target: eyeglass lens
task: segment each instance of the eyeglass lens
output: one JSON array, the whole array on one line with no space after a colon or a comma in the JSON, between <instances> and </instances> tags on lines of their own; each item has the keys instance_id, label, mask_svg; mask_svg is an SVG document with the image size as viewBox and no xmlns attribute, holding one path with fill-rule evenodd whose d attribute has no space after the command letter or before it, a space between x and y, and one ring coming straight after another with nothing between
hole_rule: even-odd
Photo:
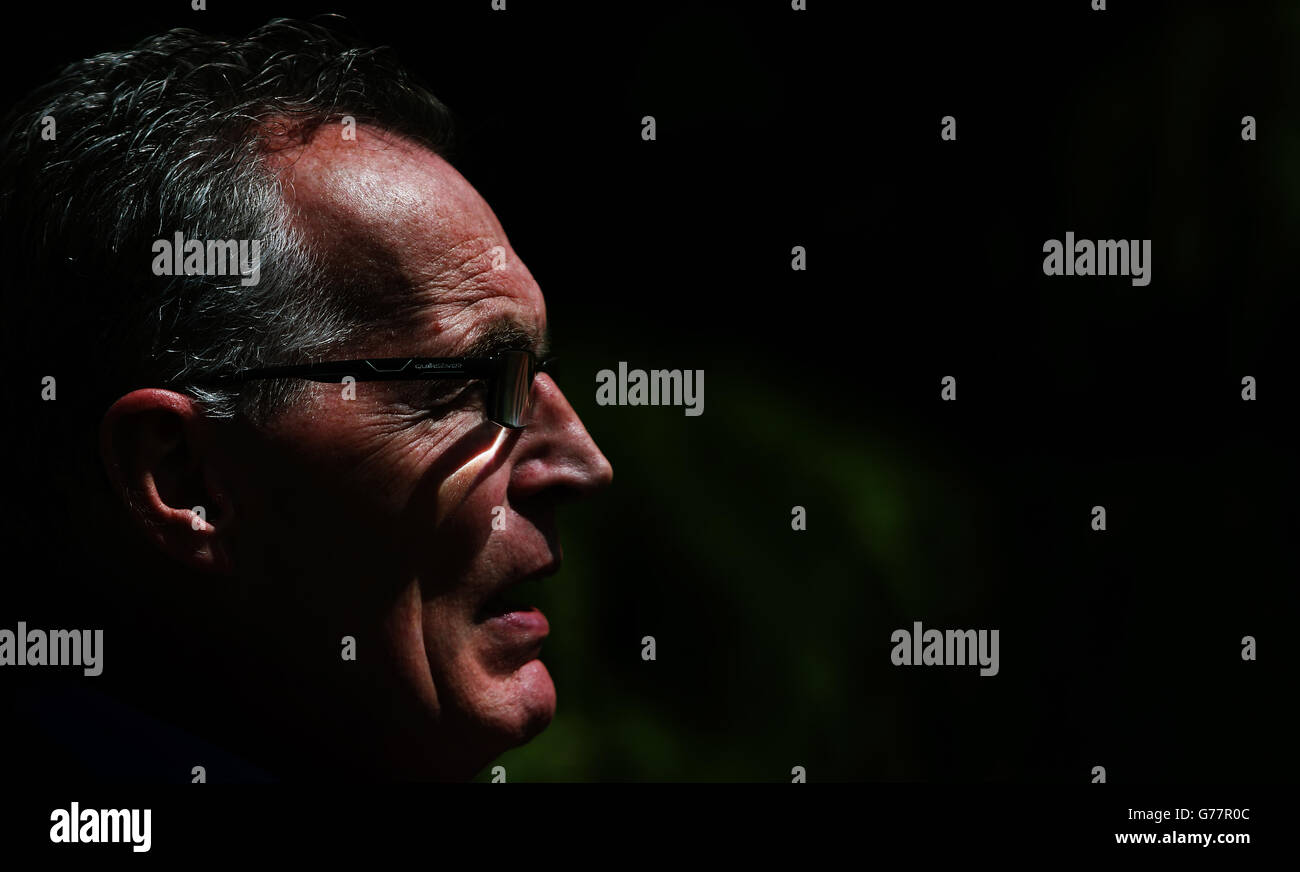
<instances>
[{"instance_id":1,"label":"eyeglass lens","mask_svg":"<svg viewBox=\"0 0 1300 872\"><path fill-rule=\"evenodd\" d=\"M536 369L533 356L529 352L513 351L501 354L496 382L495 396L492 405L492 420L503 426L514 429L522 428L526 423L531 402L532 384Z\"/></svg>"}]
</instances>

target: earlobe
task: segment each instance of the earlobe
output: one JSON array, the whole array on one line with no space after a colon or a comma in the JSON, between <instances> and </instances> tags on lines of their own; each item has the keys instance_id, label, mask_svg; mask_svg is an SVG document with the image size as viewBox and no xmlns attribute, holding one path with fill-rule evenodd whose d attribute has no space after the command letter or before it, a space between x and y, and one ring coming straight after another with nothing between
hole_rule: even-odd
<instances>
[{"instance_id":1,"label":"earlobe","mask_svg":"<svg viewBox=\"0 0 1300 872\"><path fill-rule=\"evenodd\" d=\"M229 533L233 514L212 468L204 419L191 398L172 391L148 389L131 392L114 403L101 421L100 440L101 457L111 485L137 528L166 554L195 569L222 574L230 572Z\"/></svg>"}]
</instances>

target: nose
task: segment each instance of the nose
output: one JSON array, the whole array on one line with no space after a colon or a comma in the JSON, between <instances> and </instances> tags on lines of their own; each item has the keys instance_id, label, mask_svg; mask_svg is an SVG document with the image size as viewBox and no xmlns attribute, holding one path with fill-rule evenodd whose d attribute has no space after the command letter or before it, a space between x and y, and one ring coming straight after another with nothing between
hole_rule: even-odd
<instances>
[{"instance_id":1,"label":"nose","mask_svg":"<svg viewBox=\"0 0 1300 872\"><path fill-rule=\"evenodd\" d=\"M509 489L520 499L546 491L560 491L579 496L587 496L609 485L613 476L612 466L601 452L557 385L548 374L542 373L535 377L529 418L516 448Z\"/></svg>"}]
</instances>

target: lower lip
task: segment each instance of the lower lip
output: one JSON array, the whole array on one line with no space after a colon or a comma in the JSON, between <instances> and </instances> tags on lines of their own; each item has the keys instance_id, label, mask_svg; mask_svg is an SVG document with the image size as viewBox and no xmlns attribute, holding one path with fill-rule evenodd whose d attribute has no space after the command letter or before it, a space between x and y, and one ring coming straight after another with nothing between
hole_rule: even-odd
<instances>
[{"instance_id":1,"label":"lower lip","mask_svg":"<svg viewBox=\"0 0 1300 872\"><path fill-rule=\"evenodd\" d=\"M523 609L489 617L484 623L493 635L504 641L520 645L543 640L549 634L549 624L544 614L536 608Z\"/></svg>"}]
</instances>

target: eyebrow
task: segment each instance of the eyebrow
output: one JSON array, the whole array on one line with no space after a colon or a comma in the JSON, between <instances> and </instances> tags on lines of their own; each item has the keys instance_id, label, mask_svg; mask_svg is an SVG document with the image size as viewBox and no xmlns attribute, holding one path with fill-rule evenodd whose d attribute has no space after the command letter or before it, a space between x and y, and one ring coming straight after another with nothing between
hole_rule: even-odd
<instances>
[{"instance_id":1,"label":"eyebrow","mask_svg":"<svg viewBox=\"0 0 1300 872\"><path fill-rule=\"evenodd\" d=\"M545 358L550 351L550 341L549 330L539 332L535 328L511 317L505 316L493 321L477 332L476 336L465 348L461 356L468 357L485 357L503 351L531 351L539 358Z\"/></svg>"}]
</instances>

